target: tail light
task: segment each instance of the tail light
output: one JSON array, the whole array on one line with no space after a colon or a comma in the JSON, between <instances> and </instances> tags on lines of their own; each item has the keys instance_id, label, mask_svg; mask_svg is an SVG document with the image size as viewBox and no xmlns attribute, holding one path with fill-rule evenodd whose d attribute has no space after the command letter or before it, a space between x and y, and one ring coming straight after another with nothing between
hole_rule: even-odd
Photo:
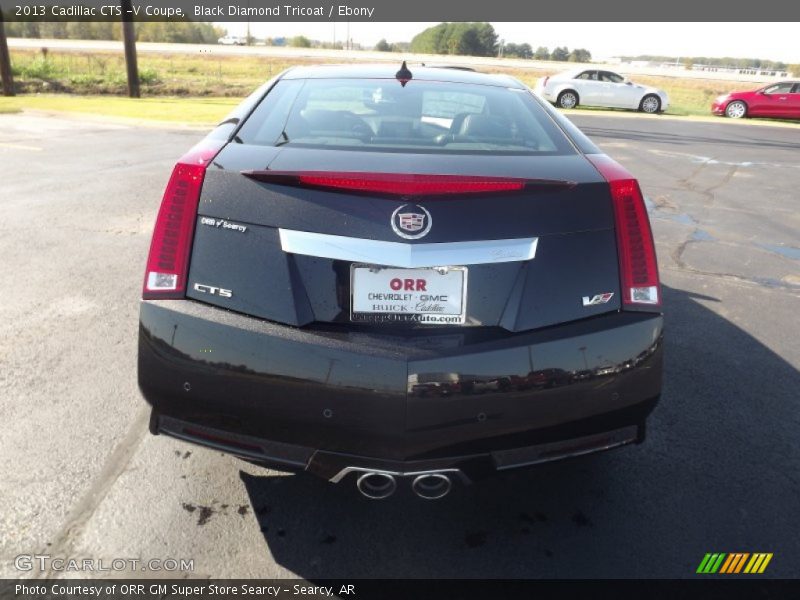
<instances>
[{"instance_id":1,"label":"tail light","mask_svg":"<svg viewBox=\"0 0 800 600\"><path fill-rule=\"evenodd\" d=\"M143 299L158 299L181 298L185 296L189 258L200 193L207 165L221 149L225 142L220 140L204 140L194 147L177 162L165 190L155 225L145 273L143 292Z\"/></svg>"},{"instance_id":2,"label":"tail light","mask_svg":"<svg viewBox=\"0 0 800 600\"><path fill-rule=\"evenodd\" d=\"M542 187L549 189L567 188L573 186L574 182L550 180L531 180L520 178L480 176L367 172L291 171L268 171L242 171L243 175L262 181L279 184L312 187L337 191L360 192L379 194L407 196L423 196L484 193L511 192Z\"/></svg>"},{"instance_id":3,"label":"tail light","mask_svg":"<svg viewBox=\"0 0 800 600\"><path fill-rule=\"evenodd\" d=\"M655 249L649 221L643 197L637 181L627 170L607 156L598 154L586 156L609 183L614 209L621 281L623 306L649 305L661 305L661 294Z\"/></svg>"}]
</instances>

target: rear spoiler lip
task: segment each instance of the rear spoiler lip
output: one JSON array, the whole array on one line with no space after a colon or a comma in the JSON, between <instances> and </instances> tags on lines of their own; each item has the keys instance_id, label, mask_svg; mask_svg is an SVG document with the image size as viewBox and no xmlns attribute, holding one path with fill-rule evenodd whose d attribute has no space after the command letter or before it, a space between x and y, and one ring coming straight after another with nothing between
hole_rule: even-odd
<instances>
[{"instance_id":1,"label":"rear spoiler lip","mask_svg":"<svg viewBox=\"0 0 800 600\"><path fill-rule=\"evenodd\" d=\"M249 178L267 183L297 187L304 187L334 192L353 194L385 195L390 197L453 196L483 194L490 195L537 191L547 191L554 192L565 191L578 185L575 181L475 175L439 174L417 174L378 172L340 171L303 171L268 170L244 170L239 173ZM489 188L497 184L497 189L416 191L412 189L414 183L423 182L444 184L451 182L456 186L461 184L482 183ZM327 177L368 181L374 184L370 190L359 186L349 187L345 185L327 185L303 180Z\"/></svg>"}]
</instances>

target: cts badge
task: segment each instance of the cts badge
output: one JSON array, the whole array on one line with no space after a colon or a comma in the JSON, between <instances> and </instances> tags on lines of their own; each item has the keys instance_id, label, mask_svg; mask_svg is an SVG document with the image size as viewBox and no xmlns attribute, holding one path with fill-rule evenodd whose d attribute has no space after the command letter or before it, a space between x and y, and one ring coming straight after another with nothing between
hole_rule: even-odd
<instances>
[{"instance_id":1,"label":"cts badge","mask_svg":"<svg viewBox=\"0 0 800 600\"><path fill-rule=\"evenodd\" d=\"M591 297L587 296L582 296L582 302L584 307L589 306L597 305L606 303L613 297L614 293L605 293L601 294L598 294Z\"/></svg>"},{"instance_id":2,"label":"cts badge","mask_svg":"<svg viewBox=\"0 0 800 600\"><path fill-rule=\"evenodd\" d=\"M430 213L423 206L412 204L407 204L399 207L393 212L391 219L391 225L395 233L399 236L405 239L418 239L423 237L428 234L432 225L432 221Z\"/></svg>"},{"instance_id":3,"label":"cts badge","mask_svg":"<svg viewBox=\"0 0 800 600\"><path fill-rule=\"evenodd\" d=\"M195 283L193 287L194 290L199 292L204 293L215 295L226 298L232 298L232 291L227 289L217 287L198 283Z\"/></svg>"}]
</instances>

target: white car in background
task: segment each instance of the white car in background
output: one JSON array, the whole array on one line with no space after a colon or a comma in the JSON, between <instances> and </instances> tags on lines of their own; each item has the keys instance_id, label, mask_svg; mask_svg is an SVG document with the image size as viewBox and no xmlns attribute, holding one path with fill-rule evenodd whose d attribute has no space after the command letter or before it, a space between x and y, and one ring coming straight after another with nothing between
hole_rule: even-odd
<instances>
[{"instance_id":1,"label":"white car in background","mask_svg":"<svg viewBox=\"0 0 800 600\"><path fill-rule=\"evenodd\" d=\"M636 84L621 75L609 71L583 68L564 72L553 76L540 78L535 89L537 94L561 108L574 108L579 105L633 109L648 113L657 113L665 111L669 105L668 95L663 90Z\"/></svg>"},{"instance_id":2,"label":"white car in background","mask_svg":"<svg viewBox=\"0 0 800 600\"><path fill-rule=\"evenodd\" d=\"M218 39L218 44L223 45L239 45L243 46L246 45L246 38L239 36L227 35Z\"/></svg>"}]
</instances>

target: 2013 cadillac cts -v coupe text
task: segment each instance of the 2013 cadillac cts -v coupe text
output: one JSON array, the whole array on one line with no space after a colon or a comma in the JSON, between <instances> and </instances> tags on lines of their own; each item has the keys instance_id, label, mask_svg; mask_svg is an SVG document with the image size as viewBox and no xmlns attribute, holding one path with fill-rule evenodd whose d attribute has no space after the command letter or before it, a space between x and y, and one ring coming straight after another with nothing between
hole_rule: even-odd
<instances>
[{"instance_id":1,"label":"2013 cadillac cts -v coupe text","mask_svg":"<svg viewBox=\"0 0 800 600\"><path fill-rule=\"evenodd\" d=\"M146 269L140 319L138 378L144 397L152 406L151 431L210 447L268 466L313 473L334 482L353 480L368 498L386 498L403 482L424 498L443 497L455 483L468 483L499 471L643 441L645 421L660 396L662 373L661 291L649 222L639 185L631 174L595 147L573 124L515 79L444 68L405 68L333 66L293 68L261 87L174 167L158 214Z\"/></svg>"}]
</instances>

